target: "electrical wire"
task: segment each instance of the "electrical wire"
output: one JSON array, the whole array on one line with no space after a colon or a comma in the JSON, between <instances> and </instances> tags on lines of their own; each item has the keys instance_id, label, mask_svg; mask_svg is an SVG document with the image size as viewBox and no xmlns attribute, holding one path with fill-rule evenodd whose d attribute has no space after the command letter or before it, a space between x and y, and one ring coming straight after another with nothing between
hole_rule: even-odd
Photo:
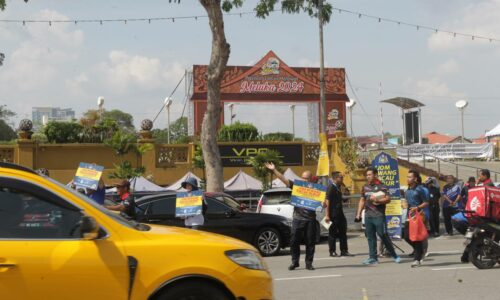
<instances>
[{"instance_id":1,"label":"electrical wire","mask_svg":"<svg viewBox=\"0 0 500 300\"><path fill-rule=\"evenodd\" d=\"M170 98L171 98L178 88L182 82L185 78L186 74L184 72L184 74L180 80L177 84L173 91L171 93L169 97ZM152 122L154 123L158 117L165 107L165 104L162 104L162 106L159 111L155 117Z\"/></svg>"}]
</instances>

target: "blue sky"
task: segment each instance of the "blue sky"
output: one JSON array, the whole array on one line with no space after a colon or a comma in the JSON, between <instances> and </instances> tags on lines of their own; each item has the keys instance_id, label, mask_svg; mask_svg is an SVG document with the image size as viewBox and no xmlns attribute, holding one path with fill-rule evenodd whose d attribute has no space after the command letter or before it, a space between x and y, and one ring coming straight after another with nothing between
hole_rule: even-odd
<instances>
[{"instance_id":1,"label":"blue sky","mask_svg":"<svg viewBox=\"0 0 500 300\"><path fill-rule=\"evenodd\" d=\"M211 37L206 19L193 20L160 21L149 23L62 24L42 25L0 24L0 49L7 57L4 66L0 68L0 103L19 113L19 119L30 115L32 106L50 106L73 107L79 116L83 111L95 107L98 95L106 98L106 109L119 108L132 114L137 124L144 118L153 118L186 69L195 64L205 64L209 61ZM380 126L378 85L382 84L382 98L401 96L414 98L427 105L423 110L424 132L435 131L456 135L460 134L459 114L453 103L461 98L470 102L465 115L466 137L477 137L500 122L498 79L500 44L476 41L404 27L335 12L331 23L325 27L325 60L328 67L344 67L367 114L357 105L354 110L354 130L356 135L375 134ZM225 17L226 34L231 46L230 65L249 65L272 49L290 66L319 66L317 22L304 14L292 15L273 13L267 20L261 20L250 15ZM332 2L337 7L389 18L456 31L500 37L500 0L452 1L408 0L344 0ZM126 0L48 1L38 0L26 4L22 1L8 1L6 11L0 13L0 19L93 19L203 15L204 11L196 0L183 0L181 4L171 4L166 0L130 1ZM291 120L288 106L235 106L236 120L255 122L263 132L291 131ZM396 108L384 104L384 131L401 132L399 113ZM296 109L297 135L307 138L305 106ZM172 119L180 116L182 109L183 87L174 96ZM257 1L247 1L241 11L251 11ZM154 127L165 128L166 117L161 115Z\"/></svg>"}]
</instances>

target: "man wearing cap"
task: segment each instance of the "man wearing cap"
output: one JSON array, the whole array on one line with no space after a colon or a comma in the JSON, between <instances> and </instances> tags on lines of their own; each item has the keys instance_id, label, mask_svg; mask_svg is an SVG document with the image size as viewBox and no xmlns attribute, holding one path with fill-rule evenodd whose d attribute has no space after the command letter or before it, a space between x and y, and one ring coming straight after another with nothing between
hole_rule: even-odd
<instances>
[{"instance_id":1,"label":"man wearing cap","mask_svg":"<svg viewBox=\"0 0 500 300\"><path fill-rule=\"evenodd\" d=\"M135 210L135 201L130 195L130 182L127 180L123 180L118 184L116 185L117 193L120 197L121 203L114 205L104 205L107 209L115 211L119 211L125 215L129 218L133 219L136 215Z\"/></svg>"},{"instance_id":2,"label":"man wearing cap","mask_svg":"<svg viewBox=\"0 0 500 300\"><path fill-rule=\"evenodd\" d=\"M204 215L206 211L207 207L207 205L204 197L203 196L202 207L202 214L186 217L184 223L185 221L185 227L193 229L198 229L199 227L204 225ZM182 188L184 188L188 193L194 191L199 190L197 179L192 177L188 177L185 181L181 183Z\"/></svg>"}]
</instances>

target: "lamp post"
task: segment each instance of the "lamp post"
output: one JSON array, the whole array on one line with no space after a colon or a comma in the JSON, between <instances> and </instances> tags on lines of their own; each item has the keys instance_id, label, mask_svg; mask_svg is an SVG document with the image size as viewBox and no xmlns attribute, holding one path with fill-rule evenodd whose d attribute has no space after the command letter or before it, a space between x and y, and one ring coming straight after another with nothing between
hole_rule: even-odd
<instances>
[{"instance_id":1,"label":"lamp post","mask_svg":"<svg viewBox=\"0 0 500 300\"><path fill-rule=\"evenodd\" d=\"M461 139L462 145L464 142L464 111L468 104L469 103L465 100L460 100L456 102L455 105L457 107L461 113Z\"/></svg>"},{"instance_id":2,"label":"lamp post","mask_svg":"<svg viewBox=\"0 0 500 300\"><path fill-rule=\"evenodd\" d=\"M292 130L293 142L295 139L295 112L294 114L295 110L295 105L289 105L290 111L291 109L292 117Z\"/></svg>"},{"instance_id":3,"label":"lamp post","mask_svg":"<svg viewBox=\"0 0 500 300\"><path fill-rule=\"evenodd\" d=\"M100 96L99 96L97 100L97 104L99 109L99 118L102 123L103 108L104 102L104 97Z\"/></svg>"},{"instance_id":4,"label":"lamp post","mask_svg":"<svg viewBox=\"0 0 500 300\"><path fill-rule=\"evenodd\" d=\"M170 97L166 97L168 98L165 98L164 103L167 113L167 143L170 144L170 134L171 136L170 127L170 108L172 104L172 100Z\"/></svg>"},{"instance_id":5,"label":"lamp post","mask_svg":"<svg viewBox=\"0 0 500 300\"><path fill-rule=\"evenodd\" d=\"M353 131L353 124L352 115L353 109L356 103L355 99L351 98L350 97L349 102L346 103L346 107L348 108L349 112L350 131L351 138L352 137L354 136Z\"/></svg>"},{"instance_id":6,"label":"lamp post","mask_svg":"<svg viewBox=\"0 0 500 300\"><path fill-rule=\"evenodd\" d=\"M228 106L230 111L230 122L231 126L233 124L233 120L235 116L233 113L234 105L234 103L230 103Z\"/></svg>"}]
</instances>

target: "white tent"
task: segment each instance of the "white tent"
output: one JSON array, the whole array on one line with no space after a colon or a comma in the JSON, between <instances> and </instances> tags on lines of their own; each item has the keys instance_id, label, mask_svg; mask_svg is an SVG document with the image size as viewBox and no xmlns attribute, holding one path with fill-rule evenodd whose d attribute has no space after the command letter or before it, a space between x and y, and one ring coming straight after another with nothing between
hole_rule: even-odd
<instances>
[{"instance_id":1,"label":"white tent","mask_svg":"<svg viewBox=\"0 0 500 300\"><path fill-rule=\"evenodd\" d=\"M260 191L262 188L262 182L259 180L251 176L240 170L235 176L228 180L224 184L224 189L227 191L251 191L249 190Z\"/></svg>"},{"instance_id":2,"label":"white tent","mask_svg":"<svg viewBox=\"0 0 500 300\"><path fill-rule=\"evenodd\" d=\"M499 124L491 130L487 132L486 131L485 137L491 137L500 136L500 124Z\"/></svg>"},{"instance_id":3,"label":"white tent","mask_svg":"<svg viewBox=\"0 0 500 300\"><path fill-rule=\"evenodd\" d=\"M285 178L286 178L291 181L298 180L302 180L299 176L294 173L292 169L288 168L283 174ZM285 185L280 179L276 178L272 183L272 187L286 187Z\"/></svg>"},{"instance_id":4,"label":"white tent","mask_svg":"<svg viewBox=\"0 0 500 300\"><path fill-rule=\"evenodd\" d=\"M183 177L171 185L166 188L165 189L165 190L170 191L179 191L183 190L182 185L181 187L182 182L186 181L187 178L195 178L198 182L199 185L201 179L191 172L187 172Z\"/></svg>"},{"instance_id":5,"label":"white tent","mask_svg":"<svg viewBox=\"0 0 500 300\"><path fill-rule=\"evenodd\" d=\"M130 186L134 191L135 192L155 192L166 191L167 189L163 187L157 185L152 182L141 176L142 177L133 178L130 182ZM116 187L114 188L108 189L107 188L106 193L116 193Z\"/></svg>"}]
</instances>

